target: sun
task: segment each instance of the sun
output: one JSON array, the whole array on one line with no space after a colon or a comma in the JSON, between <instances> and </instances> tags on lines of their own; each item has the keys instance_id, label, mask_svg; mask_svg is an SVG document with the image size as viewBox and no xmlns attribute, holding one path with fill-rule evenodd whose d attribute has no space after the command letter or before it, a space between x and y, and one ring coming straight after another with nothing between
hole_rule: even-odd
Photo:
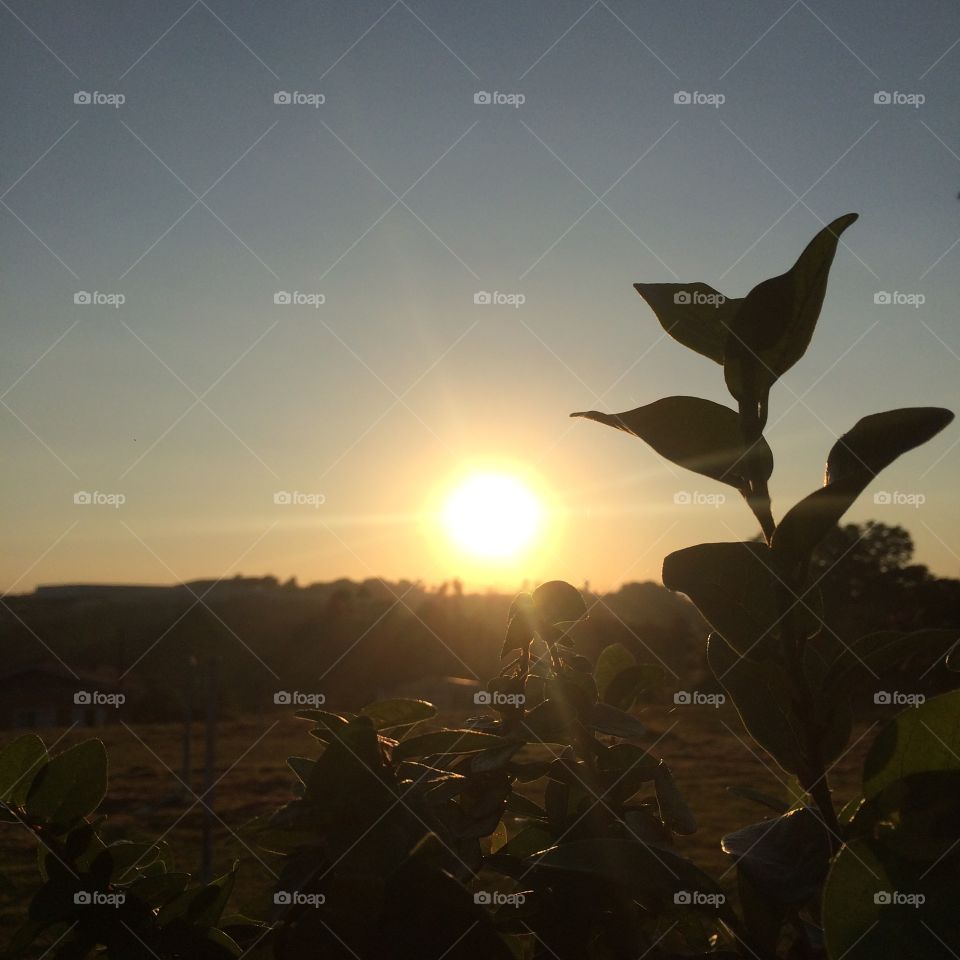
<instances>
[{"instance_id":1,"label":"sun","mask_svg":"<svg viewBox=\"0 0 960 960\"><path fill-rule=\"evenodd\" d=\"M518 554L531 544L541 527L543 509L541 501L525 483L516 476L498 472L477 472L469 475L450 493L443 507L443 524L450 538L464 551L481 558L508 558Z\"/></svg>"}]
</instances>

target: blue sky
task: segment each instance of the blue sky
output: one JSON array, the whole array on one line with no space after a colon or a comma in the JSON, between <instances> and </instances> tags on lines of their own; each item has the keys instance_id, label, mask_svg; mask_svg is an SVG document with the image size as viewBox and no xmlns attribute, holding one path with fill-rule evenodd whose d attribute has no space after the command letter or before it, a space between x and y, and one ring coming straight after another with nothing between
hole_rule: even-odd
<instances>
[{"instance_id":1,"label":"blue sky","mask_svg":"<svg viewBox=\"0 0 960 960\"><path fill-rule=\"evenodd\" d=\"M0 1L0 157L0 434L7 456L2 480L6 538L0 584L16 593L50 581L153 581L267 572L308 580L379 575L436 581L461 573L474 586L556 576L610 587L625 579L657 578L663 554L690 543L752 535L749 512L731 496L721 507L676 505L677 491L721 492L706 480L672 469L635 439L566 416L572 409L624 410L675 392L726 400L720 368L667 340L631 282L702 280L733 296L787 267L822 224L851 209L862 214L840 249L814 345L774 392L768 435L778 460L772 488L776 516L819 483L832 440L868 412L908 405L958 406L957 266L960 259L959 9L953 4L857 3L551 2L251 2L83 3ZM452 552L432 522L438 500L462 471L492 463L531 477L551 508L548 536L514 567L483 568ZM885 472L849 516L907 525L922 560L944 575L958 575L957 426ZM921 494L923 505L873 505L875 491ZM322 494L323 504L275 505L278 490ZM478 290L522 296L523 305L474 305ZM123 495L123 506L73 503L80 491ZM721 105L674 103L678 91L698 94ZM274 304L280 290L324 303ZM274 103L281 90L324 103ZM473 102L480 90L523 104ZM875 304L877 292L900 293L900 303ZM74 303L81 290L107 302Z\"/></svg>"}]
</instances>

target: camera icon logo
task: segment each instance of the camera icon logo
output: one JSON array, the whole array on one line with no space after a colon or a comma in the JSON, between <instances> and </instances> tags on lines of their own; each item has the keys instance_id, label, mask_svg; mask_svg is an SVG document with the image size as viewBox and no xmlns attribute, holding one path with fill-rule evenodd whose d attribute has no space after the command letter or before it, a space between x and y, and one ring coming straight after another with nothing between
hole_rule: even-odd
<instances>
[{"instance_id":1,"label":"camera icon logo","mask_svg":"<svg viewBox=\"0 0 960 960\"><path fill-rule=\"evenodd\" d=\"M889 891L879 891L874 893L874 905L889 905L892 901L892 897Z\"/></svg>"},{"instance_id":2,"label":"camera icon logo","mask_svg":"<svg viewBox=\"0 0 960 960\"><path fill-rule=\"evenodd\" d=\"M892 702L892 696L890 692L886 691L879 691L874 694L873 702L877 705L890 705Z\"/></svg>"},{"instance_id":3,"label":"camera icon logo","mask_svg":"<svg viewBox=\"0 0 960 960\"><path fill-rule=\"evenodd\" d=\"M873 300L875 305L890 305L892 302L892 295L886 291L875 292Z\"/></svg>"},{"instance_id":4,"label":"camera icon logo","mask_svg":"<svg viewBox=\"0 0 960 960\"><path fill-rule=\"evenodd\" d=\"M90 892L86 891L76 891L73 896L73 903L76 905L91 905L92 899Z\"/></svg>"},{"instance_id":5,"label":"camera icon logo","mask_svg":"<svg viewBox=\"0 0 960 960\"><path fill-rule=\"evenodd\" d=\"M687 105L691 104L692 100L691 94L686 91L676 91L673 96L673 100L674 104Z\"/></svg>"},{"instance_id":6,"label":"camera icon logo","mask_svg":"<svg viewBox=\"0 0 960 960\"><path fill-rule=\"evenodd\" d=\"M490 305L492 302L492 294L486 291L479 291L474 294L473 301L475 305Z\"/></svg>"},{"instance_id":7,"label":"camera icon logo","mask_svg":"<svg viewBox=\"0 0 960 960\"><path fill-rule=\"evenodd\" d=\"M292 502L292 494L288 491L278 491L273 494L273 502L277 505L290 505Z\"/></svg>"},{"instance_id":8,"label":"camera icon logo","mask_svg":"<svg viewBox=\"0 0 960 960\"><path fill-rule=\"evenodd\" d=\"M292 302L292 295L287 291L278 291L274 293L273 299L274 305L290 305Z\"/></svg>"},{"instance_id":9,"label":"camera icon logo","mask_svg":"<svg viewBox=\"0 0 960 960\"><path fill-rule=\"evenodd\" d=\"M892 502L892 495L886 491L878 491L874 494L873 501L875 505L890 505Z\"/></svg>"},{"instance_id":10,"label":"camera icon logo","mask_svg":"<svg viewBox=\"0 0 960 960\"><path fill-rule=\"evenodd\" d=\"M490 905L492 902L492 894L488 891L481 891L474 894L474 903L478 905Z\"/></svg>"},{"instance_id":11,"label":"camera icon logo","mask_svg":"<svg viewBox=\"0 0 960 960\"><path fill-rule=\"evenodd\" d=\"M292 100L291 95L288 91L276 91L273 96L273 103L279 105L286 105L290 104Z\"/></svg>"},{"instance_id":12,"label":"camera icon logo","mask_svg":"<svg viewBox=\"0 0 960 960\"><path fill-rule=\"evenodd\" d=\"M675 292L673 300L676 305L687 305L691 303L692 299L689 291L682 290Z\"/></svg>"},{"instance_id":13,"label":"camera icon logo","mask_svg":"<svg viewBox=\"0 0 960 960\"><path fill-rule=\"evenodd\" d=\"M673 497L673 502L678 505L690 505L692 501L692 497L689 491L682 491L676 491Z\"/></svg>"},{"instance_id":14,"label":"camera icon logo","mask_svg":"<svg viewBox=\"0 0 960 960\"><path fill-rule=\"evenodd\" d=\"M473 100L474 104L481 105L489 105L492 101L491 94L486 91L478 91L474 93Z\"/></svg>"},{"instance_id":15,"label":"camera icon logo","mask_svg":"<svg viewBox=\"0 0 960 960\"><path fill-rule=\"evenodd\" d=\"M475 705L490 705L492 702L492 694L488 691L479 691L474 694L474 701Z\"/></svg>"},{"instance_id":16,"label":"camera icon logo","mask_svg":"<svg viewBox=\"0 0 960 960\"><path fill-rule=\"evenodd\" d=\"M86 691L78 691L74 693L73 701L75 705L90 705L92 702L92 696L90 692Z\"/></svg>"},{"instance_id":17,"label":"camera icon logo","mask_svg":"<svg viewBox=\"0 0 960 960\"><path fill-rule=\"evenodd\" d=\"M292 696L290 692L286 691L279 691L274 693L273 702L278 705L290 705L292 702Z\"/></svg>"},{"instance_id":18,"label":"camera icon logo","mask_svg":"<svg viewBox=\"0 0 960 960\"><path fill-rule=\"evenodd\" d=\"M92 495L86 491L78 491L73 494L73 501L75 505L90 505L92 502Z\"/></svg>"},{"instance_id":19,"label":"camera icon logo","mask_svg":"<svg viewBox=\"0 0 960 960\"><path fill-rule=\"evenodd\" d=\"M690 692L686 691L679 691L674 693L673 700L674 704L679 705L690 705L692 702L692 696Z\"/></svg>"},{"instance_id":20,"label":"camera icon logo","mask_svg":"<svg viewBox=\"0 0 960 960\"><path fill-rule=\"evenodd\" d=\"M690 905L692 902L692 897L689 891L678 891L674 893L673 901L675 905Z\"/></svg>"},{"instance_id":21,"label":"camera icon logo","mask_svg":"<svg viewBox=\"0 0 960 960\"><path fill-rule=\"evenodd\" d=\"M76 91L73 96L73 100L74 104L84 105L88 105L93 101L90 93L86 91Z\"/></svg>"},{"instance_id":22,"label":"camera icon logo","mask_svg":"<svg viewBox=\"0 0 960 960\"><path fill-rule=\"evenodd\" d=\"M888 105L893 101L890 93L886 91L879 91L874 93L873 103L879 105Z\"/></svg>"},{"instance_id":23,"label":"camera icon logo","mask_svg":"<svg viewBox=\"0 0 960 960\"><path fill-rule=\"evenodd\" d=\"M75 305L90 305L92 302L92 295L87 291L76 291L73 296L73 301Z\"/></svg>"},{"instance_id":24,"label":"camera icon logo","mask_svg":"<svg viewBox=\"0 0 960 960\"><path fill-rule=\"evenodd\" d=\"M290 893L286 891L276 891L273 896L273 901L275 905L290 905L292 901L292 897Z\"/></svg>"}]
</instances>

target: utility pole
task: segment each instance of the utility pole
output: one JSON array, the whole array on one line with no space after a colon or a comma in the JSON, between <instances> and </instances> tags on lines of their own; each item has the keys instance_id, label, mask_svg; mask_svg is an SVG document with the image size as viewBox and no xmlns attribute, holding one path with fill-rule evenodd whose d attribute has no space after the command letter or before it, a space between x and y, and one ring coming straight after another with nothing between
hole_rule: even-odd
<instances>
[{"instance_id":1,"label":"utility pole","mask_svg":"<svg viewBox=\"0 0 960 960\"><path fill-rule=\"evenodd\" d=\"M206 713L204 781L202 795L202 853L201 872L204 883L208 883L212 880L213 858L212 838L213 822L213 787L215 776L218 703L218 675L219 659L212 654L206 661Z\"/></svg>"}]
</instances>

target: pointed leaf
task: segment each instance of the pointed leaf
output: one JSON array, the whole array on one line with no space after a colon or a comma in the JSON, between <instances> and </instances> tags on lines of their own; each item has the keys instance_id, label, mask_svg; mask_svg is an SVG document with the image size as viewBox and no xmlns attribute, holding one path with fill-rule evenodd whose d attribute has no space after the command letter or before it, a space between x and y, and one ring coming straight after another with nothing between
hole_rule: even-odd
<instances>
[{"instance_id":1,"label":"pointed leaf","mask_svg":"<svg viewBox=\"0 0 960 960\"><path fill-rule=\"evenodd\" d=\"M695 282L691 283L635 283L634 287L653 310L663 329L681 344L718 363L723 363L728 327L744 300L727 298L707 284Z\"/></svg>"},{"instance_id":2,"label":"pointed leaf","mask_svg":"<svg viewBox=\"0 0 960 960\"><path fill-rule=\"evenodd\" d=\"M105 796L107 781L107 753L101 740L89 740L76 745L53 757L41 770L33 781L26 802L27 813L33 819L59 826L67 826L93 812Z\"/></svg>"},{"instance_id":3,"label":"pointed leaf","mask_svg":"<svg viewBox=\"0 0 960 960\"><path fill-rule=\"evenodd\" d=\"M362 715L369 717L373 722L376 729L384 729L397 726L407 726L436 716L437 711L433 705L423 700L405 699L390 699L369 704L360 711Z\"/></svg>"},{"instance_id":4,"label":"pointed leaf","mask_svg":"<svg viewBox=\"0 0 960 960\"><path fill-rule=\"evenodd\" d=\"M741 489L747 485L747 463L755 459L757 472L768 479L773 469L773 457L766 440L762 438L751 447L744 443L738 414L728 407L702 398L686 396L671 396L621 414L609 414L593 411L575 413L570 416L587 418L622 430L643 439L659 454L677 465Z\"/></svg>"},{"instance_id":5,"label":"pointed leaf","mask_svg":"<svg viewBox=\"0 0 960 960\"><path fill-rule=\"evenodd\" d=\"M930 440L953 420L953 413L943 408L918 407L897 409L864 417L847 433L838 439L828 455L824 486L795 505L785 516L777 528L773 540L774 551L790 562L804 562L816 546L830 531L854 501L878 473L902 454Z\"/></svg>"},{"instance_id":6,"label":"pointed leaf","mask_svg":"<svg viewBox=\"0 0 960 960\"><path fill-rule=\"evenodd\" d=\"M692 600L706 620L741 654L757 658L763 655L776 638L776 631L781 618L777 600L779 580L770 549L759 542L728 542L700 544L677 551L664 558L662 578L665 587L685 593Z\"/></svg>"},{"instance_id":7,"label":"pointed leaf","mask_svg":"<svg viewBox=\"0 0 960 960\"><path fill-rule=\"evenodd\" d=\"M825 296L829 272L841 234L859 215L851 213L836 219L821 230L806 247L792 268L784 274L764 281L752 289L731 321L724 362L725 379L732 395L739 400L758 397L802 357L811 340Z\"/></svg>"},{"instance_id":8,"label":"pointed leaf","mask_svg":"<svg viewBox=\"0 0 960 960\"><path fill-rule=\"evenodd\" d=\"M554 625L562 622L580 620L586 613L586 607L580 592L566 581L555 580L540 584L533 593L533 607L538 619L547 624Z\"/></svg>"}]
</instances>

